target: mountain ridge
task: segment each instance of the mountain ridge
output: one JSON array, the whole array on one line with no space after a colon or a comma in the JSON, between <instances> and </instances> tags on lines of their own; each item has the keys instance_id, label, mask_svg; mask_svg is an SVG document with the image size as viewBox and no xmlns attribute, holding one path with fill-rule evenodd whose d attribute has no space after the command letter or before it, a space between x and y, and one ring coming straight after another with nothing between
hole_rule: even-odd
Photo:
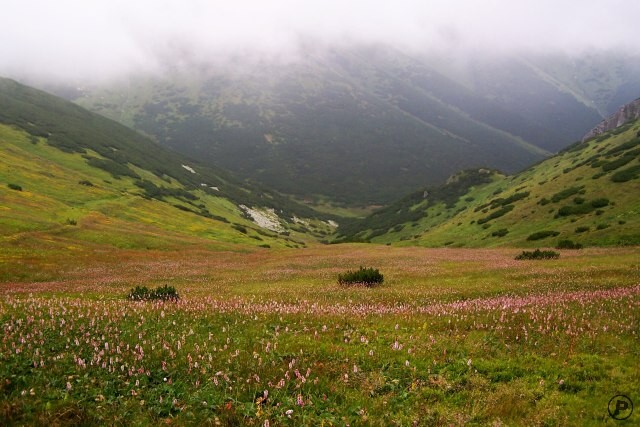
<instances>
[{"instance_id":1,"label":"mountain ridge","mask_svg":"<svg viewBox=\"0 0 640 427\"><path fill-rule=\"evenodd\" d=\"M314 201L329 200L342 205L363 206L389 203L400 193L407 193L425 184L436 185L461 168L489 166L513 173L581 138L585 131L602 119L601 112L623 86L640 79L632 72L640 61L634 57L613 56L608 70L599 56L586 58L528 56L503 58L499 60L473 57L462 73L437 56L410 54L378 46L310 50L304 59L282 64L263 62L236 73L206 65L153 77L138 76L122 83L88 88L70 98L87 108L119 120L174 149L209 162L301 199Z\"/></svg>"}]
</instances>

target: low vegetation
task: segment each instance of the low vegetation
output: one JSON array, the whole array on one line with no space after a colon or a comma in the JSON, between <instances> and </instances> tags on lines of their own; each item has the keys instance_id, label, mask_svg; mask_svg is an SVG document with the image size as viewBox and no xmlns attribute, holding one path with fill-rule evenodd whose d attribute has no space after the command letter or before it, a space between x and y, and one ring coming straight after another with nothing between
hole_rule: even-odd
<instances>
[{"instance_id":1,"label":"low vegetation","mask_svg":"<svg viewBox=\"0 0 640 427\"><path fill-rule=\"evenodd\" d=\"M138 286L132 289L127 296L127 299L134 301L176 301L180 299L177 291L173 286L163 285L165 286L158 287L154 289L150 289L144 286Z\"/></svg>"},{"instance_id":2,"label":"low vegetation","mask_svg":"<svg viewBox=\"0 0 640 427\"><path fill-rule=\"evenodd\" d=\"M560 253L550 250L543 250L537 249L533 251L524 251L520 254L515 257L516 260L537 260L556 259L560 257Z\"/></svg>"},{"instance_id":3,"label":"low vegetation","mask_svg":"<svg viewBox=\"0 0 640 427\"><path fill-rule=\"evenodd\" d=\"M560 233L556 231L550 230L546 230L542 231L536 232L527 237L527 241L534 241L544 239L550 237L554 237L559 235Z\"/></svg>"},{"instance_id":4,"label":"low vegetation","mask_svg":"<svg viewBox=\"0 0 640 427\"><path fill-rule=\"evenodd\" d=\"M30 263L23 278L0 282L0 415L3 425L368 425L601 425L607 421L607 401L615 394L637 389L640 372L637 361L640 296L637 248L586 249L570 253L550 263L515 261L513 249L451 249L397 248L375 245L314 246L304 250L207 251L204 247L188 247L178 251L120 250L94 244L83 250L50 252L32 251L28 258L9 246L4 254ZM357 261L385 272L386 285L370 289L337 285L335 275ZM184 294L176 303L140 302L123 299L132 283L152 289L169 281ZM49 274L56 274L55 280L42 281Z\"/></svg>"},{"instance_id":5,"label":"low vegetation","mask_svg":"<svg viewBox=\"0 0 640 427\"><path fill-rule=\"evenodd\" d=\"M343 286L358 285L362 285L366 287L372 287L383 283L384 277L378 270L370 267L368 269L361 266L358 270L352 271L347 271L346 273L338 275L338 283Z\"/></svg>"}]
</instances>

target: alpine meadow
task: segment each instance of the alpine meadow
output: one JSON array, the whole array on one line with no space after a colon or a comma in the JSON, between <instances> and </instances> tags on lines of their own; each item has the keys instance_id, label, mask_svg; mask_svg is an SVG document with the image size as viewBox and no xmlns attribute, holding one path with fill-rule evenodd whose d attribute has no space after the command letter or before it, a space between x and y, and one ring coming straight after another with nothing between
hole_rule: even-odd
<instances>
[{"instance_id":1,"label":"alpine meadow","mask_svg":"<svg viewBox=\"0 0 640 427\"><path fill-rule=\"evenodd\" d=\"M606 10L597 1L476 3L464 1L274 2L91 2L25 0L6 4L0 49L0 426L192 426L631 426L640 424L640 50L637 45L639 5L629 0L616 0Z\"/></svg>"}]
</instances>

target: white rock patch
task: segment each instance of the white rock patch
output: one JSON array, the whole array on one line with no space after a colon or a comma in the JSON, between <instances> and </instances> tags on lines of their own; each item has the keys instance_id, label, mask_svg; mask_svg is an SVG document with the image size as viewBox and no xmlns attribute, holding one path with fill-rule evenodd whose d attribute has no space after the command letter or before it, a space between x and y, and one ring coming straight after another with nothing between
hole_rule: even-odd
<instances>
[{"instance_id":1,"label":"white rock patch","mask_svg":"<svg viewBox=\"0 0 640 427\"><path fill-rule=\"evenodd\" d=\"M278 232L284 231L284 228L281 224L279 218L273 209L256 209L250 208L244 205L238 206L245 211L259 227L267 229Z\"/></svg>"},{"instance_id":2,"label":"white rock patch","mask_svg":"<svg viewBox=\"0 0 640 427\"><path fill-rule=\"evenodd\" d=\"M209 186L209 184L204 183L200 183L201 187L207 187L211 189L216 191L220 191L218 187L216 186Z\"/></svg>"},{"instance_id":3,"label":"white rock patch","mask_svg":"<svg viewBox=\"0 0 640 427\"><path fill-rule=\"evenodd\" d=\"M181 166L188 171L194 174L196 174L196 171L191 167L187 165L182 164Z\"/></svg>"},{"instance_id":4,"label":"white rock patch","mask_svg":"<svg viewBox=\"0 0 640 427\"><path fill-rule=\"evenodd\" d=\"M308 226L310 225L308 220L301 219L295 216L294 215L292 219L294 223L300 224L304 226Z\"/></svg>"}]
</instances>

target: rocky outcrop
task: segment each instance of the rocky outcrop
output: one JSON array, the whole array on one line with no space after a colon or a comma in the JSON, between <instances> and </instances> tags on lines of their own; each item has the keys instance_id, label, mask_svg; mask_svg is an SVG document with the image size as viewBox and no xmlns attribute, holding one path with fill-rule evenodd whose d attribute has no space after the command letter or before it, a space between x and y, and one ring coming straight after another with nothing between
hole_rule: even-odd
<instances>
[{"instance_id":1,"label":"rocky outcrop","mask_svg":"<svg viewBox=\"0 0 640 427\"><path fill-rule=\"evenodd\" d=\"M583 141L594 137L614 129L631 120L634 120L640 118L640 98L622 107L613 114L601 122L583 137Z\"/></svg>"}]
</instances>

